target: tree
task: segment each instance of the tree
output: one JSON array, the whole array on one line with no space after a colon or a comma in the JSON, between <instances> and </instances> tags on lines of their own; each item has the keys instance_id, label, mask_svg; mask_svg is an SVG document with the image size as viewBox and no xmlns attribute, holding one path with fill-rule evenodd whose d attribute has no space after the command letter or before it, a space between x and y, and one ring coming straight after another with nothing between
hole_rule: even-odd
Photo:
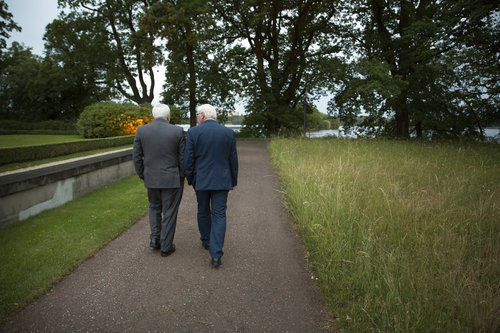
<instances>
[{"instance_id":1,"label":"tree","mask_svg":"<svg viewBox=\"0 0 500 333\"><path fill-rule=\"evenodd\" d=\"M162 61L161 51L154 44L155 40L150 34L140 29L139 22L144 7L148 7L150 1L144 0L58 0L59 6L63 7L67 6L71 10L68 14L63 13L47 27L47 31L45 35L47 54L68 67L78 68L80 74L87 71L91 73L87 78L93 82L108 86L117 91L125 97L139 104L151 103L154 97L155 78L153 67Z\"/></svg>"},{"instance_id":2,"label":"tree","mask_svg":"<svg viewBox=\"0 0 500 333\"><path fill-rule=\"evenodd\" d=\"M0 95L1 117L5 119L20 119L27 118L33 108L28 98L28 85L31 79L37 76L37 73L40 66L41 59L33 54L30 49L26 49L17 42L13 42L10 48L1 54L0 91Z\"/></svg>"},{"instance_id":3,"label":"tree","mask_svg":"<svg viewBox=\"0 0 500 333\"><path fill-rule=\"evenodd\" d=\"M187 113L178 107L174 105L169 105L170 111L170 123L173 124L180 125L178 124L183 124L188 120Z\"/></svg>"},{"instance_id":4,"label":"tree","mask_svg":"<svg viewBox=\"0 0 500 333\"><path fill-rule=\"evenodd\" d=\"M330 119L330 117L326 114L322 113L315 108L313 108L312 113L308 114L307 115L307 123L306 121L307 129L308 131L327 130L331 129L332 125Z\"/></svg>"},{"instance_id":5,"label":"tree","mask_svg":"<svg viewBox=\"0 0 500 333\"><path fill-rule=\"evenodd\" d=\"M219 39L221 31L217 26L213 16L213 10L207 1L199 0L187 0L175 1L155 1L143 21L143 25L147 30L163 39L169 55L165 62L166 66L166 81L164 87L163 102L169 104L176 104L189 109L190 125L196 126L196 105L206 103L217 105L219 110L231 109L234 104L235 82L234 78L235 72L229 64L229 58L223 44Z\"/></svg>"},{"instance_id":6,"label":"tree","mask_svg":"<svg viewBox=\"0 0 500 333\"><path fill-rule=\"evenodd\" d=\"M0 0L0 55L2 50L6 48L7 44L6 45L6 41L10 36L10 32L14 30L21 31L21 27L13 21L13 16L8 10L8 6L5 2L5 0Z\"/></svg>"},{"instance_id":7,"label":"tree","mask_svg":"<svg viewBox=\"0 0 500 333\"><path fill-rule=\"evenodd\" d=\"M251 127L267 136L288 129L300 128L302 121L296 114L296 105L305 99L313 97L325 86L327 79L325 73L326 66L332 65L335 53L339 51L336 38L337 27L334 21L337 6L342 1L329 1L309 0L305 1L277 0L229 0L221 2L214 1L213 5L221 22L227 43L233 45L232 54L235 66L240 69L240 78L243 88L242 92L248 99L247 109L249 113L245 119L245 125Z\"/></svg>"},{"instance_id":8,"label":"tree","mask_svg":"<svg viewBox=\"0 0 500 333\"><path fill-rule=\"evenodd\" d=\"M500 13L498 3L488 3L476 8L477 3L469 3L474 9L470 24L478 25L478 29L469 29L464 36L459 48L453 51L446 57L446 61L450 63L453 70L453 77L450 101L455 110L457 110L462 117L456 132L460 132L471 135L477 134L476 129L479 129L480 136L484 139L484 127L500 120L500 111L498 107L500 103L500 41L498 37L500 33Z\"/></svg>"},{"instance_id":9,"label":"tree","mask_svg":"<svg viewBox=\"0 0 500 333\"><path fill-rule=\"evenodd\" d=\"M0 56L2 67L0 71L0 105L1 111L0 116L3 118L27 121L60 120L75 121L85 106L109 97L108 91L85 83L77 73L71 71L48 58L44 59L31 53L31 49L25 48L17 42L13 42L10 48Z\"/></svg>"},{"instance_id":10,"label":"tree","mask_svg":"<svg viewBox=\"0 0 500 333\"><path fill-rule=\"evenodd\" d=\"M495 39L498 33L498 3L489 0L475 1L470 0L416 1L375 0L370 2L354 1L351 8L352 15L359 18L360 24L353 34L347 35L360 57L346 67L344 83L338 87L335 99L331 104L330 111L340 115L345 127L352 126L357 116L363 112L369 114L360 126L371 127L372 131L385 132L401 138L408 138L413 130L417 137L422 137L424 130L462 135L466 130L472 133L477 122L497 117L499 113L486 101L490 98L498 100L498 43ZM484 111L481 116L472 116L474 109Z\"/></svg>"}]
</instances>

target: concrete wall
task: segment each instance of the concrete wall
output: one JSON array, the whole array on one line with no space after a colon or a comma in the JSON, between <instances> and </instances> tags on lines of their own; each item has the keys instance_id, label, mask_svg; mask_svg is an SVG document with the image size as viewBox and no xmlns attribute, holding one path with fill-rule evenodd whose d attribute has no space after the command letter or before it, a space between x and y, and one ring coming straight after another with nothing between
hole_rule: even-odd
<instances>
[{"instance_id":1,"label":"concrete wall","mask_svg":"<svg viewBox=\"0 0 500 333\"><path fill-rule=\"evenodd\" d=\"M90 156L32 168L8 172L0 174L0 228L26 219L41 212L64 204L82 195L131 175L135 173L132 158L132 147L118 151Z\"/></svg>"}]
</instances>

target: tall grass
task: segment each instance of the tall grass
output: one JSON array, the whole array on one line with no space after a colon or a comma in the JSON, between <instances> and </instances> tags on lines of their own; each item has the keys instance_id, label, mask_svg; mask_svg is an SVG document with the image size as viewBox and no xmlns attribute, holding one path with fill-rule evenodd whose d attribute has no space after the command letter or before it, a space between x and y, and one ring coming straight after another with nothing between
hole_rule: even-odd
<instances>
[{"instance_id":1,"label":"tall grass","mask_svg":"<svg viewBox=\"0 0 500 333\"><path fill-rule=\"evenodd\" d=\"M273 140L269 148L274 162L280 173L287 206L307 248L311 267L319 282L330 311L338 319L334 326L350 331L440 332L492 332L500 330L500 149L498 145L437 144L383 141L339 140L334 139L314 140L293 139L289 140Z\"/></svg>"}]
</instances>

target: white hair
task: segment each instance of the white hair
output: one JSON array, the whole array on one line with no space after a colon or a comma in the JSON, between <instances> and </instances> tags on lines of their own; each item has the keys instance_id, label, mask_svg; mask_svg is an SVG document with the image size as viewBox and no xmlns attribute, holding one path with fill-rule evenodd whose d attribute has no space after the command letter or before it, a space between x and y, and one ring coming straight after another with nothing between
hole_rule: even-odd
<instances>
[{"instance_id":1,"label":"white hair","mask_svg":"<svg viewBox=\"0 0 500 333\"><path fill-rule=\"evenodd\" d=\"M169 105L161 104L157 104L157 105L153 107L152 112L154 119L156 119L161 118L166 120L170 115L170 108L167 106Z\"/></svg>"},{"instance_id":2,"label":"white hair","mask_svg":"<svg viewBox=\"0 0 500 333\"><path fill-rule=\"evenodd\" d=\"M217 114L216 110L212 105L208 104L203 104L197 108L197 114L204 113L207 118L217 119Z\"/></svg>"}]
</instances>

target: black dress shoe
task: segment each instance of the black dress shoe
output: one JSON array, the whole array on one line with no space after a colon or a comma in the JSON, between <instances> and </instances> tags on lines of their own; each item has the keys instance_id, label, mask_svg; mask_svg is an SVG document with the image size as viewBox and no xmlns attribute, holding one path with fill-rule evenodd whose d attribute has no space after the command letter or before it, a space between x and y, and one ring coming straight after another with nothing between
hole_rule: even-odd
<instances>
[{"instance_id":1,"label":"black dress shoe","mask_svg":"<svg viewBox=\"0 0 500 333\"><path fill-rule=\"evenodd\" d=\"M166 252L162 251L161 252L161 256L163 257L167 257L173 253L174 253L176 249L174 244L172 244L171 248L167 251Z\"/></svg>"},{"instance_id":2,"label":"black dress shoe","mask_svg":"<svg viewBox=\"0 0 500 333\"><path fill-rule=\"evenodd\" d=\"M221 265L221 258L216 258L218 259L212 258L211 263L212 267L217 268Z\"/></svg>"},{"instance_id":3,"label":"black dress shoe","mask_svg":"<svg viewBox=\"0 0 500 333\"><path fill-rule=\"evenodd\" d=\"M204 249L209 250L209 243L203 242L202 243L202 247L203 245Z\"/></svg>"},{"instance_id":4,"label":"black dress shoe","mask_svg":"<svg viewBox=\"0 0 500 333\"><path fill-rule=\"evenodd\" d=\"M160 249L160 240L158 239L151 239L150 243L150 247L154 249Z\"/></svg>"}]
</instances>

